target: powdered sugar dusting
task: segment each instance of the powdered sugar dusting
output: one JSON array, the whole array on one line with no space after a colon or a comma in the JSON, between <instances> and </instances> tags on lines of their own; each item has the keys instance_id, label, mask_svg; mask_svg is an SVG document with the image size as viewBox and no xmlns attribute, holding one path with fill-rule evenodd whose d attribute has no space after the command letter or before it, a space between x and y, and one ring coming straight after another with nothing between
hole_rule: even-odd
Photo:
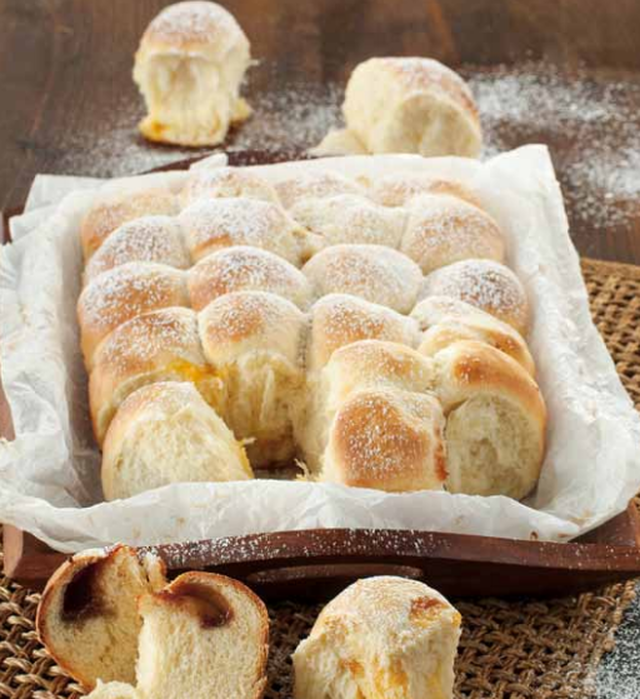
<instances>
[{"instance_id":1,"label":"powdered sugar dusting","mask_svg":"<svg viewBox=\"0 0 640 699\"><path fill-rule=\"evenodd\" d=\"M274 188L271 184L245 168L225 167L220 168L199 168L190 174L181 192L180 198L185 206L201 198L228 197L243 197L259 199L279 204L278 196Z\"/></svg>"},{"instance_id":2,"label":"powdered sugar dusting","mask_svg":"<svg viewBox=\"0 0 640 699\"><path fill-rule=\"evenodd\" d=\"M340 194L357 194L364 195L365 190L353 180L330 170L322 171L315 170L298 173L293 177L278 183L277 190L282 204L287 208L291 208L295 203L304 199L314 199L334 196Z\"/></svg>"}]
</instances>

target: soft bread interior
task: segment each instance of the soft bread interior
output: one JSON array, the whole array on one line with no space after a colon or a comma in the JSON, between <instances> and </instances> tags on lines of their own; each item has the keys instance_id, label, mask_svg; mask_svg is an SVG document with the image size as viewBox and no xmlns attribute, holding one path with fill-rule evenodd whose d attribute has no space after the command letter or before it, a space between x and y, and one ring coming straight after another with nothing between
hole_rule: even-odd
<instances>
[{"instance_id":1,"label":"soft bread interior","mask_svg":"<svg viewBox=\"0 0 640 699\"><path fill-rule=\"evenodd\" d=\"M266 610L260 600L242 585L225 577L204 573L185 573L161 592L144 596L140 601L140 609L144 622L139 642L140 646L137 689L141 696L150 699L253 699L261 696L266 681L265 672L268 637L268 622Z\"/></svg>"},{"instance_id":2,"label":"soft bread interior","mask_svg":"<svg viewBox=\"0 0 640 699\"><path fill-rule=\"evenodd\" d=\"M538 431L531 424L521 407L505 398L495 396L479 395L467 400L448 414L445 432L448 451L448 476L446 487L450 492L482 495L487 496L499 494L509 496L519 500L530 492L538 478L542 455L542 443Z\"/></svg>"},{"instance_id":3,"label":"soft bread interior","mask_svg":"<svg viewBox=\"0 0 640 699\"><path fill-rule=\"evenodd\" d=\"M141 564L134 552L126 547L120 547L106 555L79 555L67 562L53 578L45 590L38 614L37 624L41 638L57 662L87 688L93 687L97 680L130 682L134 680L139 634L142 623L137 610L137 598L141 595L151 592L164 582L163 571L153 563Z\"/></svg>"}]
</instances>

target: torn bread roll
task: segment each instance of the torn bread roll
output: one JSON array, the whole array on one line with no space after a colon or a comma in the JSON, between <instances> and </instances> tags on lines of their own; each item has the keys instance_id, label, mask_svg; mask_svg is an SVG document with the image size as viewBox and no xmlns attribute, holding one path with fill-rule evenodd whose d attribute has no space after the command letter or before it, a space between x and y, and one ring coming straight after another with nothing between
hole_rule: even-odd
<instances>
[{"instance_id":1,"label":"torn bread roll","mask_svg":"<svg viewBox=\"0 0 640 699\"><path fill-rule=\"evenodd\" d=\"M302 229L278 206L272 203L250 198L216 198L197 201L179 213L178 220L185 232L188 247L193 260L197 262L207 255L220 249L240 245L246 245L267 250L285 259L295 265L300 265L300 245L299 238L303 233Z\"/></svg>"},{"instance_id":2,"label":"torn bread roll","mask_svg":"<svg viewBox=\"0 0 640 699\"><path fill-rule=\"evenodd\" d=\"M141 315L121 325L109 335L99 348L89 380L90 408L95 436L99 445L103 442L107 429L118 408L129 394L144 385L161 381L189 381L195 385L208 403L216 408L221 400L221 381L204 357L198 333L196 312L186 308L167 308Z\"/></svg>"},{"instance_id":3,"label":"torn bread roll","mask_svg":"<svg viewBox=\"0 0 640 699\"><path fill-rule=\"evenodd\" d=\"M149 555L140 561L133 550L125 546L118 546L108 551L89 551L74 555L57 569L48 582L42 595L36 618L36 627L41 640L58 665L88 690L92 689L98 680L111 681L134 682L139 637L142 621L137 612L137 597L160 589L165 583L164 566L159 559Z\"/></svg>"},{"instance_id":4,"label":"torn bread roll","mask_svg":"<svg viewBox=\"0 0 640 699\"><path fill-rule=\"evenodd\" d=\"M463 340L474 340L484 342L507 354L521 365L531 376L535 378L535 364L524 338L510 325L485 312L466 303L453 298L437 296L432 296L425 299L417 304L411 314L423 332L422 338L417 351L426 356L433 356L443 349L456 342Z\"/></svg>"},{"instance_id":5,"label":"torn bread roll","mask_svg":"<svg viewBox=\"0 0 640 699\"><path fill-rule=\"evenodd\" d=\"M412 699L453 699L454 666L460 634L461 615L441 594L418 581L389 576L365 578L349 586L322 610L308 638L300 643L293 655L295 678L294 699L356 698L361 699L393 698Z\"/></svg>"},{"instance_id":6,"label":"torn bread roll","mask_svg":"<svg viewBox=\"0 0 640 699\"><path fill-rule=\"evenodd\" d=\"M161 382L141 387L123 401L108 429L103 447L101 476L104 495L107 501L128 497L172 483L191 482L221 482L247 480L254 476L243 447L224 422L204 400L192 384L187 382Z\"/></svg>"},{"instance_id":7,"label":"torn bread roll","mask_svg":"<svg viewBox=\"0 0 640 699\"><path fill-rule=\"evenodd\" d=\"M307 327L306 315L291 302L272 293L259 291L242 291L228 294L215 299L199 314L199 329L205 356L224 386L224 393L219 411L238 439L247 440L247 451L254 467L286 461L293 456L295 449L292 432L291 405L300 400L304 384L304 374L302 357Z\"/></svg>"},{"instance_id":8,"label":"torn bread roll","mask_svg":"<svg viewBox=\"0 0 640 699\"><path fill-rule=\"evenodd\" d=\"M273 185L255 173L245 168L239 167L199 167L190 172L186 181L179 194L179 199L183 208L201 199L220 198L247 198L267 201L279 205L279 198Z\"/></svg>"},{"instance_id":9,"label":"torn bread roll","mask_svg":"<svg viewBox=\"0 0 640 699\"><path fill-rule=\"evenodd\" d=\"M332 293L347 294L359 297L367 301L381 305L403 314L409 313L415 304L423 279L420 267L407 256L395 250L379 245L366 245L344 244L327 247L309 260L301 270L309 280L319 297Z\"/></svg>"},{"instance_id":10,"label":"torn bread roll","mask_svg":"<svg viewBox=\"0 0 640 699\"><path fill-rule=\"evenodd\" d=\"M164 308L189 305L185 275L183 271L164 265L144 262L131 262L117 267L98 276L84 288L78 300L77 313L81 336L81 345L86 367L91 370L94 363L94 356L102 341L114 330L127 321L144 313Z\"/></svg>"},{"instance_id":11,"label":"torn bread roll","mask_svg":"<svg viewBox=\"0 0 640 699\"><path fill-rule=\"evenodd\" d=\"M313 297L312 287L306 276L299 270L283 258L263 249L247 246L235 246L219 250L201 259L188 273L188 286L191 306L198 311L204 308L213 300L226 294L238 291L268 291L289 300L303 310L309 306Z\"/></svg>"},{"instance_id":12,"label":"torn bread roll","mask_svg":"<svg viewBox=\"0 0 640 699\"><path fill-rule=\"evenodd\" d=\"M484 211L460 198L444 195L425 195L412 201L406 225L399 249L418 264L423 272L427 274L438 268L469 258L487 259L502 263L505 256L505 246L502 233L494 219Z\"/></svg>"},{"instance_id":13,"label":"torn bread roll","mask_svg":"<svg viewBox=\"0 0 640 699\"><path fill-rule=\"evenodd\" d=\"M161 188L151 188L132 191L126 191L99 196L82 220L80 228L80 235L84 258L86 262L112 233L124 223L145 216L153 215L172 216L178 213L178 202L176 197L169 189Z\"/></svg>"},{"instance_id":14,"label":"torn bread roll","mask_svg":"<svg viewBox=\"0 0 640 699\"><path fill-rule=\"evenodd\" d=\"M428 275L424 280L422 289L419 295L420 299L432 296L445 296L465 302L490 314L515 328L526 339L530 323L530 309L527 294L521 282L514 272L504 265L492 260L482 259L468 259L439 268Z\"/></svg>"},{"instance_id":15,"label":"torn bread roll","mask_svg":"<svg viewBox=\"0 0 640 699\"><path fill-rule=\"evenodd\" d=\"M538 387L527 371L509 356L485 343L473 341L462 341L451 345L434 356L436 378L435 391L447 416L446 431L448 477L446 484L448 492L487 496L504 495L519 500L529 494L537 483L545 453L546 407Z\"/></svg>"},{"instance_id":16,"label":"torn bread roll","mask_svg":"<svg viewBox=\"0 0 640 699\"><path fill-rule=\"evenodd\" d=\"M163 264L180 269L185 269L192 265L181 229L173 217L165 216L144 216L125 223L113 231L87 263L84 274L84 283L88 283L99 275L112 269L131 262L147 262Z\"/></svg>"},{"instance_id":17,"label":"torn bread roll","mask_svg":"<svg viewBox=\"0 0 640 699\"><path fill-rule=\"evenodd\" d=\"M469 157L478 157L483 143L478 111L468 86L457 73L435 60L421 57L386 57L370 59L356 66L349 79L342 108L347 132L354 135L356 145L364 147L367 153L415 153L425 156L455 155ZM327 147L335 154L337 143L349 144L349 139L331 132L326 138ZM316 155L324 153L325 141L315 151Z\"/></svg>"},{"instance_id":18,"label":"torn bread roll","mask_svg":"<svg viewBox=\"0 0 640 699\"><path fill-rule=\"evenodd\" d=\"M239 95L242 81L250 62L250 48L249 41L233 16L224 7L212 2L192 1L178 3L165 8L150 23L143 36L135 56L133 77L146 103L147 115L140 124L140 131L148 140L187 146L206 146L217 145L223 141L231 124L242 121L250 115L248 104Z\"/></svg>"}]
</instances>

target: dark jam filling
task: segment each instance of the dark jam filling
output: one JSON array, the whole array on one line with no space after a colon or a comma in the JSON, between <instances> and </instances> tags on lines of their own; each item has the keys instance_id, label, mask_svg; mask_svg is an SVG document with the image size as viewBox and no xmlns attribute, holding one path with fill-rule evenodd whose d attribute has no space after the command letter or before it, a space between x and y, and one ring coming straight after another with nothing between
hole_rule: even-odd
<instances>
[{"instance_id":1,"label":"dark jam filling","mask_svg":"<svg viewBox=\"0 0 640 699\"><path fill-rule=\"evenodd\" d=\"M66 622L74 622L81 621L101 613L102 609L99 592L98 577L102 561L96 561L79 570L65 588L63 595L62 620Z\"/></svg>"},{"instance_id":2,"label":"dark jam filling","mask_svg":"<svg viewBox=\"0 0 640 699\"><path fill-rule=\"evenodd\" d=\"M226 599L219 593L207 586L197 582L185 581L173 582L170 588L157 593L162 599L168 602L179 604L190 610L199 619L200 625L204 628L211 628L222 627L231 621L233 613Z\"/></svg>"}]
</instances>

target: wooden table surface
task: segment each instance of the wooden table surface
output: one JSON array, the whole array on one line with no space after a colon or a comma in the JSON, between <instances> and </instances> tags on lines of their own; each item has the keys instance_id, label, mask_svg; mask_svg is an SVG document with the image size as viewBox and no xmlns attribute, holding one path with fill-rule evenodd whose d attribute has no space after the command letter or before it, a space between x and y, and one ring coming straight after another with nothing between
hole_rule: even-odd
<instances>
[{"instance_id":1,"label":"wooden table surface","mask_svg":"<svg viewBox=\"0 0 640 699\"><path fill-rule=\"evenodd\" d=\"M548 141L567 198L572 235L582 255L640 264L640 211L635 194L640 191L640 158L635 159L633 150L620 161L626 179L621 188L615 160L597 162L602 153L593 149L603 139L615 151L612 134L640 132L640 2L632 0L302 0L226 0L251 40L253 53L262 63L251 71L247 93L258 114L232 140L236 148L261 145L263 139L272 147L292 134L297 136L294 147L311 146L337 108L345 79L356 63L373 55L431 55L481 80L474 88L483 90L479 106L492 105L493 112L482 115L494 145L502 149L533 141ZM36 172L107 176L133 173L185 157L185 150L147 146L135 131L144 109L131 78L132 56L145 25L166 2L153 0L0 0L0 84L3 108L0 123L0 209L21 203ZM519 94L502 78L492 95L492 82L483 81L500 63L517 73L524 64L543 61L550 71L581 71L582 80L613 80L620 86L616 98L627 98L625 121L583 113L606 105L608 94L589 104L581 87L575 106L571 91L559 92L557 75L538 121L531 91ZM302 114L301 105L273 101L294 83L310 91L308 110ZM558 99L558 112L576 109L579 122L562 119L551 129L549 114ZM508 112L510 99L521 99L522 108ZM600 189L590 189L594 175L602 178ZM333 113L321 103L329 99ZM633 187L634 166L639 182Z\"/></svg>"}]
</instances>

